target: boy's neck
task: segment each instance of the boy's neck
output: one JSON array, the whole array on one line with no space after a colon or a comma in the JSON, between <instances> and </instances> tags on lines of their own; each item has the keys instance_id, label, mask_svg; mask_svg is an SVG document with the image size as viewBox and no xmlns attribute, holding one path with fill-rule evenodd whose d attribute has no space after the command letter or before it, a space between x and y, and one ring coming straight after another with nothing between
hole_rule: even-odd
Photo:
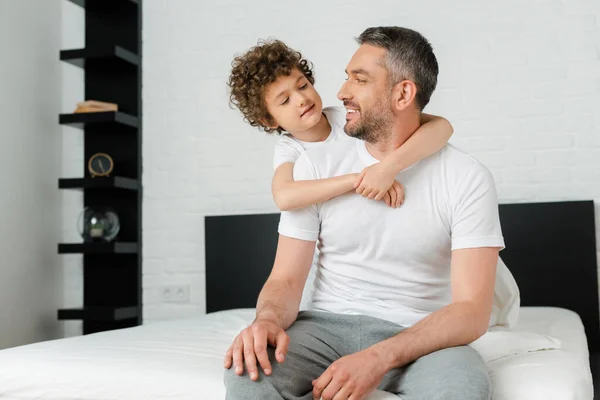
<instances>
[{"instance_id":1,"label":"boy's neck","mask_svg":"<svg viewBox=\"0 0 600 400\"><path fill-rule=\"evenodd\" d=\"M296 139L306 142L316 142L325 141L329 136L332 130L331 126L324 113L322 113L320 119L318 123L312 127L304 131L291 133Z\"/></svg>"}]
</instances>

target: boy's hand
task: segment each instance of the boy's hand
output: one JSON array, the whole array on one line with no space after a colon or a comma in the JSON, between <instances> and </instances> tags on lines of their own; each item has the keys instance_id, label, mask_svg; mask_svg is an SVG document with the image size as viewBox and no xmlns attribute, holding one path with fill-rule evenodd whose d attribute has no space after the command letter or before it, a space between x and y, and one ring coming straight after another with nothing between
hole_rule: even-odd
<instances>
[{"instance_id":1,"label":"boy's hand","mask_svg":"<svg viewBox=\"0 0 600 400\"><path fill-rule=\"evenodd\" d=\"M395 172L384 162L380 162L364 169L361 173L354 186L357 193L369 199L380 200L384 199L389 206L397 207L403 204L404 200L404 189L401 184L395 181ZM388 195L391 201L388 204Z\"/></svg>"}]
</instances>

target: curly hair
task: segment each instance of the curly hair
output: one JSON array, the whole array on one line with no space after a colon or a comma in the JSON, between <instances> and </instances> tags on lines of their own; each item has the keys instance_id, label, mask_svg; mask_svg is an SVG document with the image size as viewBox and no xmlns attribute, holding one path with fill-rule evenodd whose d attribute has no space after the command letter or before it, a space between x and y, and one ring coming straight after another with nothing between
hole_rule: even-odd
<instances>
[{"instance_id":1,"label":"curly hair","mask_svg":"<svg viewBox=\"0 0 600 400\"><path fill-rule=\"evenodd\" d=\"M278 132L280 135L283 131L282 127L270 128L267 124L272 126L275 122L267 109L264 97L265 88L281 76L289 76L294 68L302 72L312 85L314 82L314 76L311 63L302 57L301 53L290 48L280 40L273 39L264 41L260 39L257 45L251 48L244 54L235 57L232 63L232 70L229 78L228 85L231 90L230 97L230 103L238 108L244 116L244 120L253 126L263 130L268 133Z\"/></svg>"}]
</instances>

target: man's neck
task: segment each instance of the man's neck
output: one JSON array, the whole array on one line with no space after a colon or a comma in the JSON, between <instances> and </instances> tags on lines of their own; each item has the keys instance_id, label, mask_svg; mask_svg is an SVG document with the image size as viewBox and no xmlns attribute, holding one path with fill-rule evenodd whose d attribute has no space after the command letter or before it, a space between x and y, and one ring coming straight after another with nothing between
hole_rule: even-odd
<instances>
[{"instance_id":1,"label":"man's neck","mask_svg":"<svg viewBox=\"0 0 600 400\"><path fill-rule=\"evenodd\" d=\"M375 143L365 143L367 149L373 157L380 161L396 150L408 140L420 126L420 116L416 114L406 118L398 119L392 127L392 132L386 137Z\"/></svg>"}]
</instances>

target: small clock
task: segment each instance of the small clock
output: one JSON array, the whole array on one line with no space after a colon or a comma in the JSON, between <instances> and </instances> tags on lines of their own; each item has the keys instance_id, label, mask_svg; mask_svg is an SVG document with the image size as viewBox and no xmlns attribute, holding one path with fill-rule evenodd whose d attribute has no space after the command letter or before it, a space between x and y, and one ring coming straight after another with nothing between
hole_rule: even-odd
<instances>
[{"instance_id":1,"label":"small clock","mask_svg":"<svg viewBox=\"0 0 600 400\"><path fill-rule=\"evenodd\" d=\"M111 173L113 171L114 165L113 159L106 153L97 153L90 157L88 164L88 169L92 177L101 176L108 177Z\"/></svg>"}]
</instances>

